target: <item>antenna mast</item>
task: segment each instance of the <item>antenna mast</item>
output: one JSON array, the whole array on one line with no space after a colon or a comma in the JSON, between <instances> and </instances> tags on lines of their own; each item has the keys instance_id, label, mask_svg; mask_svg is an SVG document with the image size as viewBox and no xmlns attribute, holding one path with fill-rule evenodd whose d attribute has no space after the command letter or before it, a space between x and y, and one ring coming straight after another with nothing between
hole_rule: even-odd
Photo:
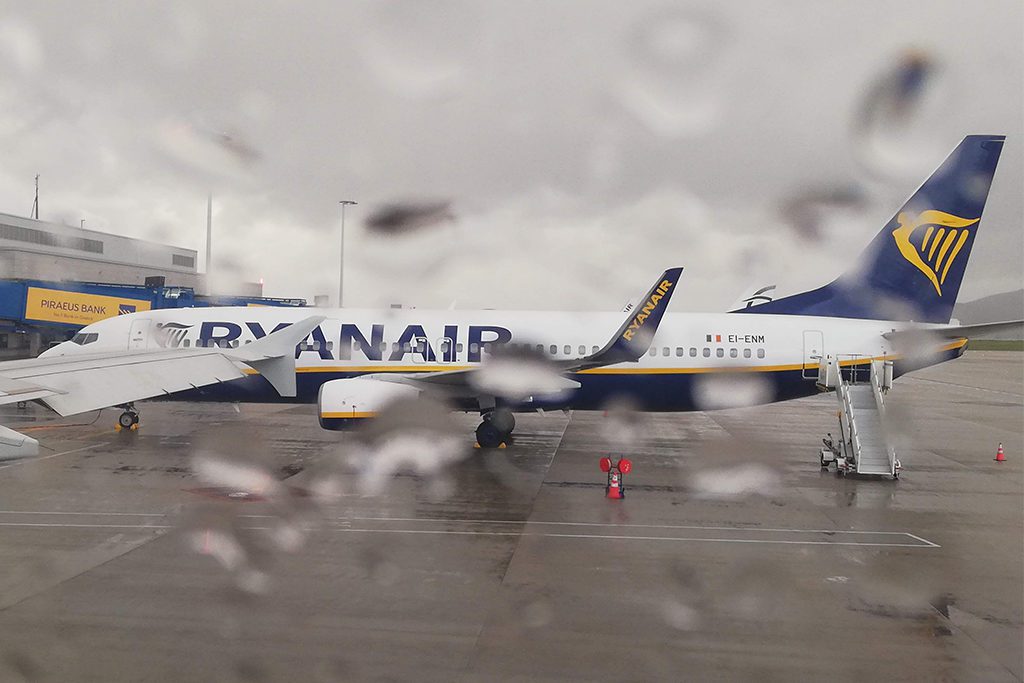
<instances>
[{"instance_id":1,"label":"antenna mast","mask_svg":"<svg viewBox=\"0 0 1024 683\"><path fill-rule=\"evenodd\" d=\"M36 173L35 178L35 194L31 213L31 217L37 220L39 219L39 181L40 175Z\"/></svg>"}]
</instances>

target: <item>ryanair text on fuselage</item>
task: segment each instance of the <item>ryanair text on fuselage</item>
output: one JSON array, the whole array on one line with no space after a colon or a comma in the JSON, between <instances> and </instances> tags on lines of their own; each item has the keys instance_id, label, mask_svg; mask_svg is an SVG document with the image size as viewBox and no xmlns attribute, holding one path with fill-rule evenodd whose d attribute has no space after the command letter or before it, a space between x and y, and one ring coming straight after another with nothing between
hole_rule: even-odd
<instances>
[{"instance_id":1,"label":"ryanair text on fuselage","mask_svg":"<svg viewBox=\"0 0 1024 683\"><path fill-rule=\"evenodd\" d=\"M395 341L386 340L384 324L372 324L368 335L355 324L341 323L336 344L329 344L322 325L313 330L307 343L297 348L296 359L306 353L317 353L321 360L352 360L355 353L369 361L403 361L407 355L414 354L429 362L452 362L456 360L460 341L466 339L467 362L480 362L484 345L499 345L512 341L512 333L508 328L492 325L444 325L440 335L431 335L419 324L406 325ZM196 345L200 347L231 346L234 341L244 342L246 337L258 339L286 327L291 323L280 323L268 331L258 322L205 321L200 324ZM187 327L176 323L166 323L157 327L156 340L162 347L180 347L187 335L179 332ZM435 347L442 351L439 357Z\"/></svg>"}]
</instances>

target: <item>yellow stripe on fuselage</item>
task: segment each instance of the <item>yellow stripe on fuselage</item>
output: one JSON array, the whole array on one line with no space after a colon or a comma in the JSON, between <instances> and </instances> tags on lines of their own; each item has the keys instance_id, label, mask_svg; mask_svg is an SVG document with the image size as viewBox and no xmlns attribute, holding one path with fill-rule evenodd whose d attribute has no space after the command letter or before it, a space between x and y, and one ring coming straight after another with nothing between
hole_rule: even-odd
<instances>
[{"instance_id":1,"label":"yellow stripe on fuselage","mask_svg":"<svg viewBox=\"0 0 1024 683\"><path fill-rule=\"evenodd\" d=\"M377 417L375 412L328 412L326 413L321 413L321 418L336 419L360 419Z\"/></svg>"},{"instance_id":2,"label":"yellow stripe on fuselage","mask_svg":"<svg viewBox=\"0 0 1024 683\"><path fill-rule=\"evenodd\" d=\"M780 365L748 366L685 367L611 367L582 370L571 374L636 375L680 374L697 374L721 372L777 372L801 370L807 366L803 364ZM435 373L474 369L478 365L418 365L386 366L335 366L309 366L296 368L296 373L359 373L363 374L388 372L395 373ZM901 354L894 354L843 360L839 363L842 368L874 361L895 360L902 358ZM965 337L941 346L938 351L948 351L963 347L968 342ZM253 369L245 368L245 374L254 375L259 373Z\"/></svg>"}]
</instances>

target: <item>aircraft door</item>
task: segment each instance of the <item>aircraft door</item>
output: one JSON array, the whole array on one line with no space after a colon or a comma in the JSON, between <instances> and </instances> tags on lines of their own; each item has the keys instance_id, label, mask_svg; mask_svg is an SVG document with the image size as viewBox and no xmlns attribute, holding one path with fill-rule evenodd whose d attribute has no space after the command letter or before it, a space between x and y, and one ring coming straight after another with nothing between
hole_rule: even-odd
<instances>
[{"instance_id":1,"label":"aircraft door","mask_svg":"<svg viewBox=\"0 0 1024 683\"><path fill-rule=\"evenodd\" d=\"M823 332L818 330L805 330L803 333L803 350L802 377L806 379L818 379L819 373L819 364L821 359L824 355L824 349Z\"/></svg>"},{"instance_id":2,"label":"aircraft door","mask_svg":"<svg viewBox=\"0 0 1024 683\"><path fill-rule=\"evenodd\" d=\"M148 345L152 321L148 319L134 319L131 324L128 345L129 350L145 349Z\"/></svg>"},{"instance_id":3,"label":"aircraft door","mask_svg":"<svg viewBox=\"0 0 1024 683\"><path fill-rule=\"evenodd\" d=\"M430 347L429 340L425 337L413 337L411 340L411 348L412 350L411 359L414 364L423 364L427 362L426 358L430 356Z\"/></svg>"},{"instance_id":4,"label":"aircraft door","mask_svg":"<svg viewBox=\"0 0 1024 683\"><path fill-rule=\"evenodd\" d=\"M448 337L443 337L438 339L435 348L436 361L439 363L451 363L456 361L455 348L454 341Z\"/></svg>"}]
</instances>

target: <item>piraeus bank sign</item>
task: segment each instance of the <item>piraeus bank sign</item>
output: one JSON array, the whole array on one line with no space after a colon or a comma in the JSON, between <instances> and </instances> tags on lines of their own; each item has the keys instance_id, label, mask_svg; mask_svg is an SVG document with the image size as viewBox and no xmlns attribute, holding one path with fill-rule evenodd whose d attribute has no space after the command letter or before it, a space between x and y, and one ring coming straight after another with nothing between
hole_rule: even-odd
<instances>
[{"instance_id":1,"label":"piraeus bank sign","mask_svg":"<svg viewBox=\"0 0 1024 683\"><path fill-rule=\"evenodd\" d=\"M29 287L27 293L25 319L79 325L85 325L117 315L149 310L151 306L149 301L33 287Z\"/></svg>"}]
</instances>

